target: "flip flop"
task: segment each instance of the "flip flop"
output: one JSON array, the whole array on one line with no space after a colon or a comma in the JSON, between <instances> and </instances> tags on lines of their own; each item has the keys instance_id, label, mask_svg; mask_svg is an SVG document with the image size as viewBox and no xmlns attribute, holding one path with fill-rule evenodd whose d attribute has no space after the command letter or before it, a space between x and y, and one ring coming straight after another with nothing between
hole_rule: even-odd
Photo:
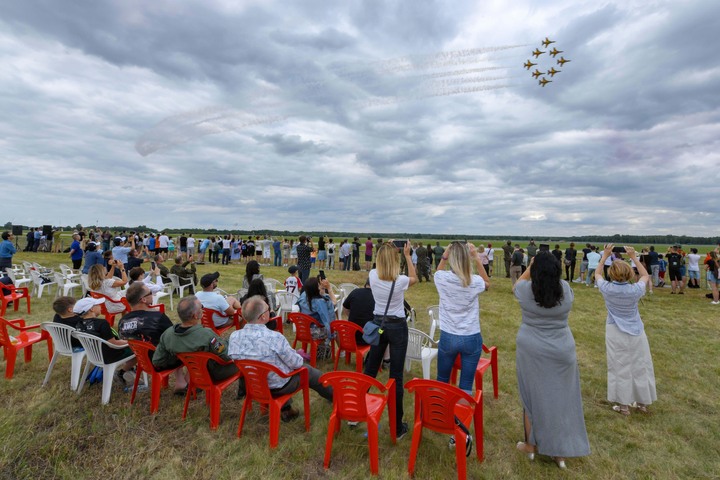
<instances>
[{"instance_id":1,"label":"flip flop","mask_svg":"<svg viewBox=\"0 0 720 480\"><path fill-rule=\"evenodd\" d=\"M624 416L629 416L630 414L629 408L627 407L623 409L620 405L613 405L612 410Z\"/></svg>"}]
</instances>

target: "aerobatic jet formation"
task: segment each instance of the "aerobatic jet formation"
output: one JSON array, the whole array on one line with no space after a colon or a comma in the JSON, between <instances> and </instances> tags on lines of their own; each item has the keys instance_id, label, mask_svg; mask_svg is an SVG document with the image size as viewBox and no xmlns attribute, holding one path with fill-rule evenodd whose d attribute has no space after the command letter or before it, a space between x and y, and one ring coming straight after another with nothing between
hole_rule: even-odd
<instances>
[{"instance_id":1,"label":"aerobatic jet formation","mask_svg":"<svg viewBox=\"0 0 720 480\"><path fill-rule=\"evenodd\" d=\"M537 46L534 51L530 52L536 59L537 64L528 60L522 65L529 71L534 66L543 67L547 70L543 71L537 68L530 74L537 80L539 85L544 87L553 81L546 78L546 75L554 78L555 74L559 73L563 70L558 70L550 64L557 55L564 52L562 50L558 50L556 46L553 46L552 50L541 51ZM546 37L540 43L544 48L548 49L550 44L556 43L556 41ZM565 63L571 61L561 56L560 58L555 60L556 65L563 67ZM539 56L548 52L548 56L542 58L546 58L550 61L543 61Z\"/></svg>"},{"instance_id":2,"label":"aerobatic jet formation","mask_svg":"<svg viewBox=\"0 0 720 480\"><path fill-rule=\"evenodd\" d=\"M554 47L554 48L548 53L554 57L559 53L563 53L563 51L556 50L558 49Z\"/></svg>"},{"instance_id":3,"label":"aerobatic jet formation","mask_svg":"<svg viewBox=\"0 0 720 480\"><path fill-rule=\"evenodd\" d=\"M545 74L545 73L540 71L537 69L533 72L532 73L533 77L537 78L536 79L540 76Z\"/></svg>"}]
</instances>

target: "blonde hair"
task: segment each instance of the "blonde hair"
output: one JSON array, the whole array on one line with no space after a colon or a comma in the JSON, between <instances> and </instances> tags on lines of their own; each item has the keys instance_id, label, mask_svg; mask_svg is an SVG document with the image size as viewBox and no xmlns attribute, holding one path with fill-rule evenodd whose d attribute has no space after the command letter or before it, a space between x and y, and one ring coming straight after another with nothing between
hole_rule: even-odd
<instances>
[{"instance_id":1,"label":"blonde hair","mask_svg":"<svg viewBox=\"0 0 720 480\"><path fill-rule=\"evenodd\" d=\"M629 264L624 261L620 260L614 260L608 270L608 275L611 280L619 282L627 282L634 277L634 273L632 269Z\"/></svg>"},{"instance_id":2,"label":"blonde hair","mask_svg":"<svg viewBox=\"0 0 720 480\"><path fill-rule=\"evenodd\" d=\"M106 270L104 266L100 264L95 264L89 269L88 276L88 285L91 290L101 290L106 274Z\"/></svg>"},{"instance_id":3,"label":"blonde hair","mask_svg":"<svg viewBox=\"0 0 720 480\"><path fill-rule=\"evenodd\" d=\"M390 281L395 281L400 272L400 264L398 256L398 250L392 243L384 243L377 252L376 265L379 280Z\"/></svg>"},{"instance_id":4,"label":"blonde hair","mask_svg":"<svg viewBox=\"0 0 720 480\"><path fill-rule=\"evenodd\" d=\"M470 258L469 247L465 244L453 242L448 248L448 262L452 270L459 278L462 286L466 288L470 285L472 272Z\"/></svg>"}]
</instances>

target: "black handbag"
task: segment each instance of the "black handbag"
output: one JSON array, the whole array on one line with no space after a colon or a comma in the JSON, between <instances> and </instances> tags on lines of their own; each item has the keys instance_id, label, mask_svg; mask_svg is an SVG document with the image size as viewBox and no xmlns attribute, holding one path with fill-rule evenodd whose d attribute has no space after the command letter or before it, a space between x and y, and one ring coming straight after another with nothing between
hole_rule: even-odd
<instances>
[{"instance_id":1,"label":"black handbag","mask_svg":"<svg viewBox=\"0 0 720 480\"><path fill-rule=\"evenodd\" d=\"M363 339L367 344L376 346L379 344L380 336L383 332L383 328L387 315L395 284L395 279L392 284L385 311L380 326L372 320L366 323L363 328Z\"/></svg>"}]
</instances>

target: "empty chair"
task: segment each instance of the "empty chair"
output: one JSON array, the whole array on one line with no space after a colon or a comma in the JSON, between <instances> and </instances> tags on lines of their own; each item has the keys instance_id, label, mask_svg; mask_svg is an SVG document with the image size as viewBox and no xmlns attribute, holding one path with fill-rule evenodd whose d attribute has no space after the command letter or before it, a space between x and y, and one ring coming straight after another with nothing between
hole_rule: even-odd
<instances>
[{"instance_id":1,"label":"empty chair","mask_svg":"<svg viewBox=\"0 0 720 480\"><path fill-rule=\"evenodd\" d=\"M439 321L439 305L432 305L427 308L428 314L430 318L430 325L429 334L432 339L435 340L435 331L440 328Z\"/></svg>"},{"instance_id":2,"label":"empty chair","mask_svg":"<svg viewBox=\"0 0 720 480\"><path fill-rule=\"evenodd\" d=\"M13 283L15 287L19 288L31 283L33 280L29 277L25 277L23 272L22 275L15 271L10 269L6 269L5 272L10 279Z\"/></svg>"},{"instance_id":3,"label":"empty chair","mask_svg":"<svg viewBox=\"0 0 720 480\"><path fill-rule=\"evenodd\" d=\"M490 359L481 357L478 362L475 374L475 382L477 390L483 390L483 374L490 366L492 375L494 399L498 398L499 389L498 382L498 370L497 347L495 346L488 347L482 344L483 353L490 354ZM457 374L461 367L460 355L458 355L451 371L450 383L454 385L457 379Z\"/></svg>"},{"instance_id":4,"label":"empty chair","mask_svg":"<svg viewBox=\"0 0 720 480\"><path fill-rule=\"evenodd\" d=\"M324 463L324 469L329 468L332 445L335 436L340 430L342 420L353 422L367 422L370 463L371 474L378 474L379 466L379 458L378 425L384 409L388 405L389 426L392 443L396 443L395 392L395 380L390 378L386 384L382 384L377 380L361 373L344 371L323 374L320 378L320 382L333 388L333 409L329 420ZM387 396L383 394L368 393L373 386L381 392L387 392Z\"/></svg>"},{"instance_id":5,"label":"empty chair","mask_svg":"<svg viewBox=\"0 0 720 480\"><path fill-rule=\"evenodd\" d=\"M39 333L28 331L42 326L38 324L26 326L25 321L21 319L7 320L0 317L0 346L2 346L6 364L6 368L5 379L12 379L14 371L17 354L20 350L24 350L24 355L25 363L29 363L32 359L32 346L42 341L47 341L48 354L48 358L52 357L53 347L52 339L46 330ZM11 331L16 334L11 336Z\"/></svg>"},{"instance_id":6,"label":"empty chair","mask_svg":"<svg viewBox=\"0 0 720 480\"><path fill-rule=\"evenodd\" d=\"M285 291L281 291L276 293L276 298L280 315L281 315L284 323L287 319L287 314L291 312L299 312L299 306L295 305L299 297L297 294Z\"/></svg>"},{"instance_id":7,"label":"empty chair","mask_svg":"<svg viewBox=\"0 0 720 480\"><path fill-rule=\"evenodd\" d=\"M422 429L426 428L442 434L453 435L455 442L455 453L458 472L458 479L466 479L466 434L460 424L469 431L472 422L475 429L475 443L478 460L483 461L483 429L482 390L476 390L476 396L472 397L457 387L435 380L413 379L405 385L408 391L415 393L415 414L408 470L410 476L414 475L416 459L422 435Z\"/></svg>"},{"instance_id":8,"label":"empty chair","mask_svg":"<svg viewBox=\"0 0 720 480\"><path fill-rule=\"evenodd\" d=\"M59 289L59 285L54 281L48 281L46 277L42 277L37 270L31 270L30 273L33 283L34 291L36 291L38 295L38 298L41 298L44 290L46 287L50 293L53 286Z\"/></svg>"},{"instance_id":9,"label":"empty chair","mask_svg":"<svg viewBox=\"0 0 720 480\"><path fill-rule=\"evenodd\" d=\"M245 382L246 394L244 401L237 432L237 437L241 436L244 423L247 412L251 410L253 401L257 402L269 410L270 437L269 442L271 448L275 448L279 440L279 431L282 406L296 393L302 391L304 404L305 430L309 431L310 425L309 377L307 368L302 367L288 373L284 373L278 368L268 363L250 360L236 360L235 363L241 372ZM290 393L273 397L267 379L269 373L273 373L282 378L289 378L297 374L300 374L300 381L297 389Z\"/></svg>"},{"instance_id":10,"label":"empty chair","mask_svg":"<svg viewBox=\"0 0 720 480\"><path fill-rule=\"evenodd\" d=\"M163 289L153 294L153 304L158 304L160 299L165 297L169 297L170 305L171 310L173 310L173 294L172 296L173 289L172 284L164 284Z\"/></svg>"},{"instance_id":11,"label":"empty chair","mask_svg":"<svg viewBox=\"0 0 720 480\"><path fill-rule=\"evenodd\" d=\"M156 347L148 342L133 340L128 340L128 345L135 355L137 360L137 366L135 380L133 385L130 403L133 404L135 399L140 376L140 373L149 375L151 380L150 387L151 391L150 410L150 414L156 414L159 408L161 389L168 386L168 377L183 366L181 365L175 368L159 371L155 369L150 356L150 352L154 352Z\"/></svg>"},{"instance_id":12,"label":"empty chair","mask_svg":"<svg viewBox=\"0 0 720 480\"><path fill-rule=\"evenodd\" d=\"M349 364L351 355L355 353L356 359L356 363L355 368L358 373L362 372L363 362L364 356L371 350L369 345L357 346L356 332L362 334L363 329L353 322L342 320L336 320L331 323L331 332L335 334L334 342L338 345L338 351L335 353L334 370L337 370L341 351L345 352L346 364Z\"/></svg>"},{"instance_id":13,"label":"empty chair","mask_svg":"<svg viewBox=\"0 0 720 480\"><path fill-rule=\"evenodd\" d=\"M411 361L421 362L424 379L430 379L430 371L431 363L438 355L437 343L431 337L419 330L412 328L408 328L408 345L406 355L406 360L405 369L409 372L411 368Z\"/></svg>"},{"instance_id":14,"label":"empty chair","mask_svg":"<svg viewBox=\"0 0 720 480\"><path fill-rule=\"evenodd\" d=\"M71 390L76 391L79 384L80 374L82 367L82 363L86 356L84 349L72 347L72 334L75 330L73 327L59 323L49 322L42 322L42 328L48 332L53 341L54 351L45 377L42 385L45 386L49 381L53 368L60 356L71 357L71 369L70 386Z\"/></svg>"},{"instance_id":15,"label":"empty chair","mask_svg":"<svg viewBox=\"0 0 720 480\"><path fill-rule=\"evenodd\" d=\"M280 281L275 279L269 278L271 279L265 279L263 280L267 290L268 294L277 292L278 291L284 290L284 284Z\"/></svg>"},{"instance_id":16,"label":"empty chair","mask_svg":"<svg viewBox=\"0 0 720 480\"><path fill-rule=\"evenodd\" d=\"M81 273L79 270L74 270L65 264L58 264L62 275L68 280L72 281L79 280Z\"/></svg>"},{"instance_id":17,"label":"empty chair","mask_svg":"<svg viewBox=\"0 0 720 480\"><path fill-rule=\"evenodd\" d=\"M18 311L20 302L20 300L24 298L26 300L27 312L29 315L31 312L30 295L28 287L21 287L19 288L11 284L7 285L3 284L0 290L0 300L1 304L0 309L0 316L4 316L10 302L13 302L13 307L14 311Z\"/></svg>"},{"instance_id":18,"label":"empty chair","mask_svg":"<svg viewBox=\"0 0 720 480\"><path fill-rule=\"evenodd\" d=\"M192 293L192 283L185 284L181 284L180 280L178 276L174 274L168 274L168 278L171 280L173 291L177 293L180 299L184 296L184 292L186 288L189 288Z\"/></svg>"},{"instance_id":19,"label":"empty chair","mask_svg":"<svg viewBox=\"0 0 720 480\"><path fill-rule=\"evenodd\" d=\"M106 346L113 349L120 350L128 347L115 345L94 335L82 332L76 331L71 334L80 341L86 353L87 361L81 379L87 378L91 366L97 366L103 370L103 383L101 401L103 405L109 404L115 372L118 367L132 359L135 355L133 354L111 363L105 363L102 352L102 347ZM79 394L82 392L85 382L80 382L77 392Z\"/></svg>"},{"instance_id":20,"label":"empty chair","mask_svg":"<svg viewBox=\"0 0 720 480\"><path fill-rule=\"evenodd\" d=\"M78 283L72 282L69 278L64 276L58 272L53 272L53 277L58 286L56 293L56 297L59 297L61 294L65 296L74 296L74 288L82 286Z\"/></svg>"}]
</instances>

